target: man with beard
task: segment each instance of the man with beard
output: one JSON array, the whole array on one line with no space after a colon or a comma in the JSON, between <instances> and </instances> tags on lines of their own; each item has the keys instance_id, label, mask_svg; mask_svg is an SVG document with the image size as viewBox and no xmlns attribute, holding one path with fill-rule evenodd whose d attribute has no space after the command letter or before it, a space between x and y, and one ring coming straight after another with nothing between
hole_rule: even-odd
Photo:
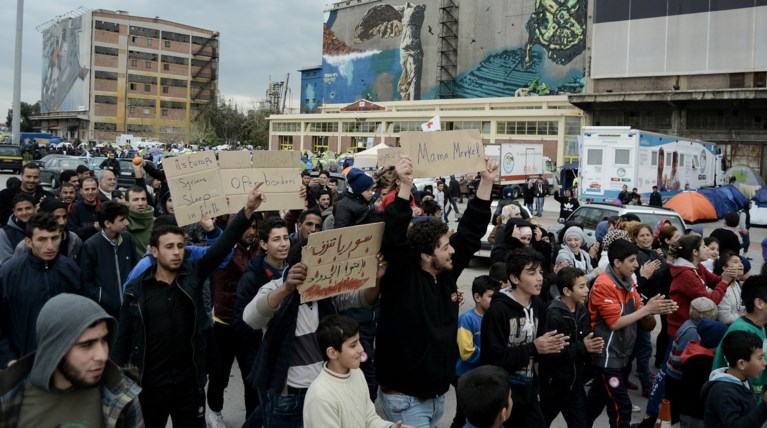
<instances>
[{"instance_id":1,"label":"man with beard","mask_svg":"<svg viewBox=\"0 0 767 428\"><path fill-rule=\"evenodd\" d=\"M99 231L96 212L100 205L98 185L96 179L92 177L88 177L82 181L81 188L81 196L82 200L69 206L68 211L68 223L72 231L76 233L83 242Z\"/></svg>"},{"instance_id":2,"label":"man with beard","mask_svg":"<svg viewBox=\"0 0 767 428\"><path fill-rule=\"evenodd\" d=\"M398 421L414 426L435 426L443 413L445 396L455 375L455 366L459 355L456 339L458 324L458 311L463 297L456 284L457 279L480 246L480 241L485 232L490 219L490 203L492 186L497 174L498 162L487 159L475 197L469 203L455 233L451 235L446 224L433 221L420 222L407 231L413 213L410 207L412 180L412 161L409 156L402 156L395 167L401 183L395 199L384 210L385 229L382 245L382 253L392 266L382 278L381 316L378 327L375 365L381 393L379 394L386 419Z\"/></svg>"},{"instance_id":3,"label":"man with beard","mask_svg":"<svg viewBox=\"0 0 767 428\"><path fill-rule=\"evenodd\" d=\"M67 205L71 204L77 199L78 195L77 189L79 186L79 180L77 186L69 182L62 183L59 189L59 199Z\"/></svg>"},{"instance_id":4,"label":"man with beard","mask_svg":"<svg viewBox=\"0 0 767 428\"><path fill-rule=\"evenodd\" d=\"M316 195L317 207L322 214L323 224L327 217L333 213L332 200L330 192L327 190L320 190Z\"/></svg>"},{"instance_id":5,"label":"man with beard","mask_svg":"<svg viewBox=\"0 0 767 428\"><path fill-rule=\"evenodd\" d=\"M62 238L59 249L60 254L69 258L74 262L78 261L83 243L79 237L75 233L68 230L68 218L67 211L68 205L63 201L56 199L47 199L40 203L38 212L43 212L52 213L62 231ZM29 250L23 240L15 247L14 257L24 256Z\"/></svg>"},{"instance_id":6,"label":"man with beard","mask_svg":"<svg viewBox=\"0 0 767 428\"><path fill-rule=\"evenodd\" d=\"M251 190L244 208L238 213L219 239L201 258L194 261L185 260L185 235L180 227L168 225L155 228L150 239L151 254L158 262L126 285L120 312L119 332L112 354L113 360L121 366L134 365L139 371L139 383L144 390L139 395L147 427L164 427L170 415L176 427L205 427L205 410L206 356L207 340L212 324L203 299L203 282L225 258L251 224L253 214L263 200L263 194L259 189L263 183L258 183Z\"/></svg>"},{"instance_id":7,"label":"man with beard","mask_svg":"<svg viewBox=\"0 0 767 428\"><path fill-rule=\"evenodd\" d=\"M0 406L3 410L2 426L14 428L18 426L58 427L71 426L136 427L144 425L138 397L140 388L123 373L108 357L110 346L115 336L117 323L96 304L87 298L71 294L60 294L47 302L42 308L37 319L37 351L22 358L0 374Z\"/></svg>"},{"instance_id":8,"label":"man with beard","mask_svg":"<svg viewBox=\"0 0 767 428\"><path fill-rule=\"evenodd\" d=\"M53 195L49 192L44 190L40 183L40 168L37 164L27 163L22 167L21 174L21 184L17 187L8 187L0 192L0 226L4 226L13 212L13 200L17 193L24 193L32 195L34 204L38 204L43 197L52 197Z\"/></svg>"},{"instance_id":9,"label":"man with beard","mask_svg":"<svg viewBox=\"0 0 767 428\"><path fill-rule=\"evenodd\" d=\"M143 186L134 185L127 190L128 209L128 221L129 219L128 231L131 235L135 244L135 251L137 256L137 260L142 258L146 254L150 236L154 226L154 207L148 203L148 195L146 190Z\"/></svg>"}]
</instances>

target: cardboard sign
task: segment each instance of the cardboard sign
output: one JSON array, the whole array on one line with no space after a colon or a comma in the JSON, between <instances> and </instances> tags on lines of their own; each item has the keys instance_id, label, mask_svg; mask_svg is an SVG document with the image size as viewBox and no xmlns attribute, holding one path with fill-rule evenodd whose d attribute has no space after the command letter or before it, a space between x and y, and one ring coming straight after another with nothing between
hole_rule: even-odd
<instances>
[{"instance_id":1,"label":"cardboard sign","mask_svg":"<svg viewBox=\"0 0 767 428\"><path fill-rule=\"evenodd\" d=\"M405 153L402 148L384 148L377 151L377 168L385 168L391 166L395 166L399 159L401 153Z\"/></svg>"},{"instance_id":2,"label":"cardboard sign","mask_svg":"<svg viewBox=\"0 0 767 428\"><path fill-rule=\"evenodd\" d=\"M400 144L404 152L411 157L413 164L413 178L425 178L436 177L448 174L453 174L479 172L485 169L485 158L484 147L480 137L479 130L472 130L445 131L429 133L408 131L400 133Z\"/></svg>"},{"instance_id":3,"label":"cardboard sign","mask_svg":"<svg viewBox=\"0 0 767 428\"><path fill-rule=\"evenodd\" d=\"M308 266L307 279L298 289L301 295L301 303L308 302L375 286L377 267L377 255L380 249L384 227L383 222L365 225L343 228L309 234L308 244L302 249L302 262Z\"/></svg>"},{"instance_id":4,"label":"cardboard sign","mask_svg":"<svg viewBox=\"0 0 767 428\"><path fill-rule=\"evenodd\" d=\"M252 165L251 161L252 153L251 151L239 150L241 151L221 151L219 154L219 167L223 169L250 168Z\"/></svg>"},{"instance_id":5,"label":"cardboard sign","mask_svg":"<svg viewBox=\"0 0 767 428\"><path fill-rule=\"evenodd\" d=\"M270 210L304 209L304 201L298 192L301 187L301 181L299 164L300 160L297 153L281 151L252 151L253 167L249 167L251 160L251 152L228 152L227 157L220 156L219 161L221 166L220 175L223 188L223 194L229 197L230 206L238 207L240 202L244 204L251 189L257 182L263 182L261 189L266 199L265 203L260 206L259 211Z\"/></svg>"},{"instance_id":6,"label":"cardboard sign","mask_svg":"<svg viewBox=\"0 0 767 428\"><path fill-rule=\"evenodd\" d=\"M217 171L218 163L214 153L209 151L168 158L164 161L164 167L173 204L175 216L179 226L183 226L198 222L205 217L210 218L230 212L229 205L224 193L220 177Z\"/></svg>"}]
</instances>

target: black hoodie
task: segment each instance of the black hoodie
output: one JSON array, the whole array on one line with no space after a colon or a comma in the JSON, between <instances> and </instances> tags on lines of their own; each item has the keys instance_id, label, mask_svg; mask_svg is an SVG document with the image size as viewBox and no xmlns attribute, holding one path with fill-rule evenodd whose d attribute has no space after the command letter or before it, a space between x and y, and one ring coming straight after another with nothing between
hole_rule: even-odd
<instances>
[{"instance_id":1,"label":"black hoodie","mask_svg":"<svg viewBox=\"0 0 767 428\"><path fill-rule=\"evenodd\" d=\"M748 381L742 381L733 376L726 373L727 368L722 368L712 371L709 380L704 386L701 394L705 403L704 426L708 428L730 427L745 428L759 428L767 421L767 407L762 398L755 404L753 391Z\"/></svg>"},{"instance_id":2,"label":"black hoodie","mask_svg":"<svg viewBox=\"0 0 767 428\"><path fill-rule=\"evenodd\" d=\"M538 382L533 365L537 350L533 342L536 338L544 333L546 310L544 302L537 296L532 296L530 303L531 315L533 326L531 330L525 331L525 326L529 320L524 307L510 297L511 289L505 289L494 294L489 308L482 320L481 331L481 347L480 360L481 364L491 364L504 368L510 375L514 400L522 404L534 402L538 392Z\"/></svg>"},{"instance_id":3,"label":"black hoodie","mask_svg":"<svg viewBox=\"0 0 767 428\"><path fill-rule=\"evenodd\" d=\"M587 371L592 361L591 356L586 349L583 339L591 333L589 313L583 304L576 304L575 314L558 298L549 304L547 311L544 332L556 331L570 337L568 345L557 354L548 354L540 356L539 372L542 386L565 386L571 389L585 384Z\"/></svg>"}]
</instances>

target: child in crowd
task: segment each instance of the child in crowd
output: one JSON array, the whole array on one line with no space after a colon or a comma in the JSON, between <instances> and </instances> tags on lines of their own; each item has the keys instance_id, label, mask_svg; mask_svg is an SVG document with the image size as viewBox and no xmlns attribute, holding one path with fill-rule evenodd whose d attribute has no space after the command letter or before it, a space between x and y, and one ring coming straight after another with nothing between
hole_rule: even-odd
<instances>
[{"instance_id":1,"label":"child in crowd","mask_svg":"<svg viewBox=\"0 0 767 428\"><path fill-rule=\"evenodd\" d=\"M459 358L456 364L456 378L455 387L462 376L471 370L479 367L480 355L480 334L482 319L489 306L493 294L500 289L500 283L488 275L482 275L475 278L472 285L472 294L475 304L475 308L461 314L458 320L458 327L457 340L459 352ZM451 427L463 427L465 423L465 417L458 407Z\"/></svg>"},{"instance_id":2,"label":"child in crowd","mask_svg":"<svg viewBox=\"0 0 767 428\"><path fill-rule=\"evenodd\" d=\"M494 294L489 308L482 320L480 364L492 364L503 368L510 373L510 382L516 404L512 411L511 419L515 427L540 427L546 424L538 399L538 380L534 366L534 359L536 355L557 353L567 346L568 336L555 331L543 332L545 317L545 305L539 296L543 282L542 266L544 262L543 255L530 248L521 248L511 252L507 260L507 276L512 285L511 289L504 289Z\"/></svg>"},{"instance_id":3,"label":"child in crowd","mask_svg":"<svg viewBox=\"0 0 767 428\"><path fill-rule=\"evenodd\" d=\"M717 260L714 266L713 274L721 275L725 270L731 269L734 273L734 280L728 288L723 298L718 306L718 320L728 325L732 324L736 320L745 314L745 307L742 302L741 293L742 295L741 283L744 273L744 268L741 257L729 250L725 250Z\"/></svg>"},{"instance_id":4,"label":"child in crowd","mask_svg":"<svg viewBox=\"0 0 767 428\"><path fill-rule=\"evenodd\" d=\"M720 349L729 363L728 367L715 370L711 373L710 380L703 387L702 396L706 404L704 418L704 425L708 428L728 427L749 428L758 428L767 421L767 396L763 396L756 402L748 379L758 378L763 374L766 363L763 348L763 338L747 331L735 331L726 335L722 341Z\"/></svg>"},{"instance_id":5,"label":"child in crowd","mask_svg":"<svg viewBox=\"0 0 767 428\"><path fill-rule=\"evenodd\" d=\"M714 266L715 262L719 259L719 242L717 238L713 237L704 237L704 245L706 245L708 249L709 258L701 262L704 266L710 272L715 272Z\"/></svg>"},{"instance_id":6,"label":"child in crowd","mask_svg":"<svg viewBox=\"0 0 767 428\"><path fill-rule=\"evenodd\" d=\"M745 281L742 288L741 297L746 309L746 314L738 319L729 326L726 334L728 335L736 331L747 331L755 334L764 342L766 338L764 327L767 322L767 277L763 276L752 276ZM757 376L752 376L749 380L750 385L756 398L761 397L764 385L767 385L767 372L764 372ZM728 361L725 356L721 344L718 348L714 357L713 369L727 367Z\"/></svg>"},{"instance_id":7,"label":"child in crowd","mask_svg":"<svg viewBox=\"0 0 767 428\"><path fill-rule=\"evenodd\" d=\"M311 384L307 391L303 411L305 428L334 426L351 428L366 427L403 427L401 421L395 424L382 419L377 415L374 404L369 398L368 388L363 372L359 369L362 358L366 355L360 341L358 323L349 317L335 314L327 316L321 320L316 332L316 337L325 362L323 369L318 376Z\"/></svg>"},{"instance_id":8,"label":"child in crowd","mask_svg":"<svg viewBox=\"0 0 767 428\"><path fill-rule=\"evenodd\" d=\"M467 428L503 428L503 422L509 419L513 406L511 389L508 381L509 377L508 373L500 367L488 365L477 368L468 373L460 379L458 392L456 394L458 407L466 414L468 422L463 426Z\"/></svg>"},{"instance_id":9,"label":"child in crowd","mask_svg":"<svg viewBox=\"0 0 767 428\"><path fill-rule=\"evenodd\" d=\"M507 276L506 275L506 264L503 262L497 262L492 264L489 270L489 276L497 281L499 281L501 289L508 288L511 286Z\"/></svg>"},{"instance_id":10,"label":"child in crowd","mask_svg":"<svg viewBox=\"0 0 767 428\"><path fill-rule=\"evenodd\" d=\"M584 305L588 297L587 275L576 267L564 267L557 273L557 287L561 297L551 302L547 309L544 331L557 331L570 336L570 344L556 354L542 355L539 362L539 373L543 387L540 395L541 405L548 427L559 413L563 414L568 427L587 427L585 383L587 379L593 354L603 352L604 340L600 337L594 337L591 329L589 313Z\"/></svg>"}]
</instances>

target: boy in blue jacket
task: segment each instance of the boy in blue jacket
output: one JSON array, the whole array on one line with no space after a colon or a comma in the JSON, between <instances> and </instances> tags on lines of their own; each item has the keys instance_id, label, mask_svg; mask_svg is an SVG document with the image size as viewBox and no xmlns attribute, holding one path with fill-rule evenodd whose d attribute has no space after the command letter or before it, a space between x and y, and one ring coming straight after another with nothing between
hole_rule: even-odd
<instances>
[{"instance_id":1,"label":"boy in blue jacket","mask_svg":"<svg viewBox=\"0 0 767 428\"><path fill-rule=\"evenodd\" d=\"M725 336L720 346L730 367L716 369L712 372L707 383L703 386L702 397L705 402L704 426L708 428L729 427L747 428L752 427L756 428L762 426L767 420L767 396L763 395L758 402L754 402L754 396L748 378L759 378L767 364L764 355L762 339L755 334L747 331L733 331Z\"/></svg>"},{"instance_id":2,"label":"boy in blue jacket","mask_svg":"<svg viewBox=\"0 0 767 428\"><path fill-rule=\"evenodd\" d=\"M590 315L584 304L588 296L589 289L584 271L574 267L564 267L557 273L557 287L561 296L548 305L544 332L557 331L570 337L570 343L558 353L539 356L539 373L542 386L540 396L542 410L548 427L561 411L569 427L586 427L587 423L585 383L588 377L587 370L591 364L592 354L601 352L604 345L603 337L594 337L590 324Z\"/></svg>"}]
</instances>

